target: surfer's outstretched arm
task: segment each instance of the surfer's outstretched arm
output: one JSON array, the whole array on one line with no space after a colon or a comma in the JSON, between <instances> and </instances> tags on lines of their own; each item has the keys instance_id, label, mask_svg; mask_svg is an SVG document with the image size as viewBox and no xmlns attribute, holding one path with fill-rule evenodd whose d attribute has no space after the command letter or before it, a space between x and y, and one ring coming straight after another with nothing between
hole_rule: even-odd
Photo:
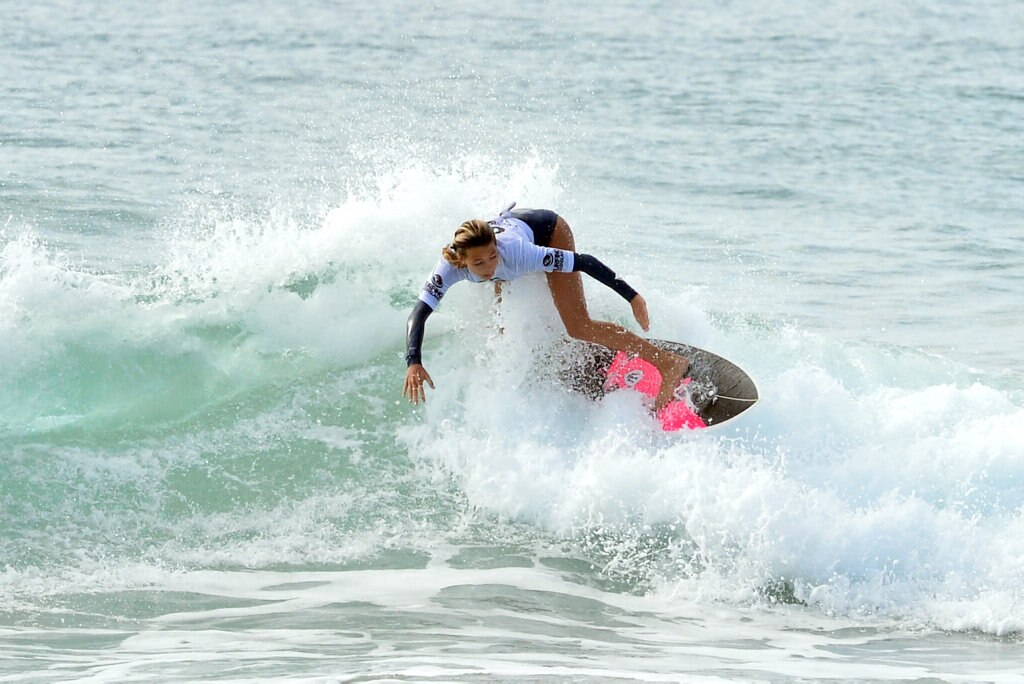
<instances>
[{"instance_id":1,"label":"surfer's outstretched arm","mask_svg":"<svg viewBox=\"0 0 1024 684\"><path fill-rule=\"evenodd\" d=\"M433 389L434 385L430 376L422 365L422 345L425 329L425 321L434 310L421 299L414 307L409 317L407 325L407 350L406 359L408 368L402 394L415 404L425 400L425 392L423 388L424 381Z\"/></svg>"},{"instance_id":2,"label":"surfer's outstretched arm","mask_svg":"<svg viewBox=\"0 0 1024 684\"><path fill-rule=\"evenodd\" d=\"M613 290L630 304L635 318L644 331L649 331L649 317L645 299L627 283L616 275L614 271L598 259L588 254L575 253L573 261L573 272L581 272L586 273L599 282Z\"/></svg>"},{"instance_id":3,"label":"surfer's outstretched arm","mask_svg":"<svg viewBox=\"0 0 1024 684\"><path fill-rule=\"evenodd\" d=\"M614 271L598 259L588 254L576 253L573 260L573 271L586 273L599 282L613 290L630 303L638 294L630 285L616 275Z\"/></svg>"}]
</instances>

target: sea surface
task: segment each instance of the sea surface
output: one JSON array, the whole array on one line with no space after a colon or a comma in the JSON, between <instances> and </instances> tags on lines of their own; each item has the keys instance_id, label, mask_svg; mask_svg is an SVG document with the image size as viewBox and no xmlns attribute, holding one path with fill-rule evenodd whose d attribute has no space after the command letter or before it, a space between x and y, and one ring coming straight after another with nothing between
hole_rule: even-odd
<instances>
[{"instance_id":1,"label":"sea surface","mask_svg":"<svg viewBox=\"0 0 1024 684\"><path fill-rule=\"evenodd\" d=\"M47 1L0 5L0 682L318 681L1021 682L1024 653L1024 7L1016 0L637 2L83 2ZM593 402L560 386L550 359L565 337L541 276L513 282L499 308L488 287L458 286L428 323L424 363L437 385L420 408L401 401L405 321L422 283L461 220L488 217L507 203L558 210L574 229L579 250L599 256L647 298L654 336L703 346L736 361L756 378L764 400L738 420L706 432L662 434L634 393ZM626 305L608 289L586 283L591 314L637 328Z\"/></svg>"}]
</instances>

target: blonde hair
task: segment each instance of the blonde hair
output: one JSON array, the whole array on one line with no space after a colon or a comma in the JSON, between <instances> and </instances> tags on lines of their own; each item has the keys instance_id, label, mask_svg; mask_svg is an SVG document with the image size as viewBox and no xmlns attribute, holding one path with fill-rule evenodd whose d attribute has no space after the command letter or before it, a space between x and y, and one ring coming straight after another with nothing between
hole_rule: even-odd
<instances>
[{"instance_id":1,"label":"blonde hair","mask_svg":"<svg viewBox=\"0 0 1024 684\"><path fill-rule=\"evenodd\" d=\"M473 247L486 246L493 244L495 240L494 230L486 221L478 219L464 221L455 232L452 242L442 249L442 255L445 260L457 268L462 268L466 266L465 260L466 250Z\"/></svg>"}]
</instances>

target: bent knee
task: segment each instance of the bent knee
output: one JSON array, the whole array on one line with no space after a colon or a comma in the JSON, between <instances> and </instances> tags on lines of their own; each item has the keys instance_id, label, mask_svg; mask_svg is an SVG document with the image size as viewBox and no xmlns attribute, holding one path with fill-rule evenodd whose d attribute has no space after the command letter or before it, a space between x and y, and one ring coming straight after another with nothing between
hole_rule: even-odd
<instances>
[{"instance_id":1,"label":"bent knee","mask_svg":"<svg viewBox=\"0 0 1024 684\"><path fill-rule=\"evenodd\" d=\"M593 337L594 329L593 321L587 319L582 320L577 320L570 323L566 323L566 330L569 336L575 339L588 341Z\"/></svg>"}]
</instances>

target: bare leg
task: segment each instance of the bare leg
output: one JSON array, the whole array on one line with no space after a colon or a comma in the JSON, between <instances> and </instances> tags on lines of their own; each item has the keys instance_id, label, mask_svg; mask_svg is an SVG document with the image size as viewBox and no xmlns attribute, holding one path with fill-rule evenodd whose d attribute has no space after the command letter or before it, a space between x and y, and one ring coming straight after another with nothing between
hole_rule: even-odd
<instances>
[{"instance_id":1,"label":"bare leg","mask_svg":"<svg viewBox=\"0 0 1024 684\"><path fill-rule=\"evenodd\" d=\"M663 378L661 389L655 400L655 410L660 409L671 401L675 389L690 364L684 357L661 349L617 324L592 320L587 309L580 273L548 273L547 278L554 303L569 335L574 338L599 344L614 350L619 350L642 357L657 367ZM559 216L551 241L551 247L575 252L574 237L567 223Z\"/></svg>"}]
</instances>

